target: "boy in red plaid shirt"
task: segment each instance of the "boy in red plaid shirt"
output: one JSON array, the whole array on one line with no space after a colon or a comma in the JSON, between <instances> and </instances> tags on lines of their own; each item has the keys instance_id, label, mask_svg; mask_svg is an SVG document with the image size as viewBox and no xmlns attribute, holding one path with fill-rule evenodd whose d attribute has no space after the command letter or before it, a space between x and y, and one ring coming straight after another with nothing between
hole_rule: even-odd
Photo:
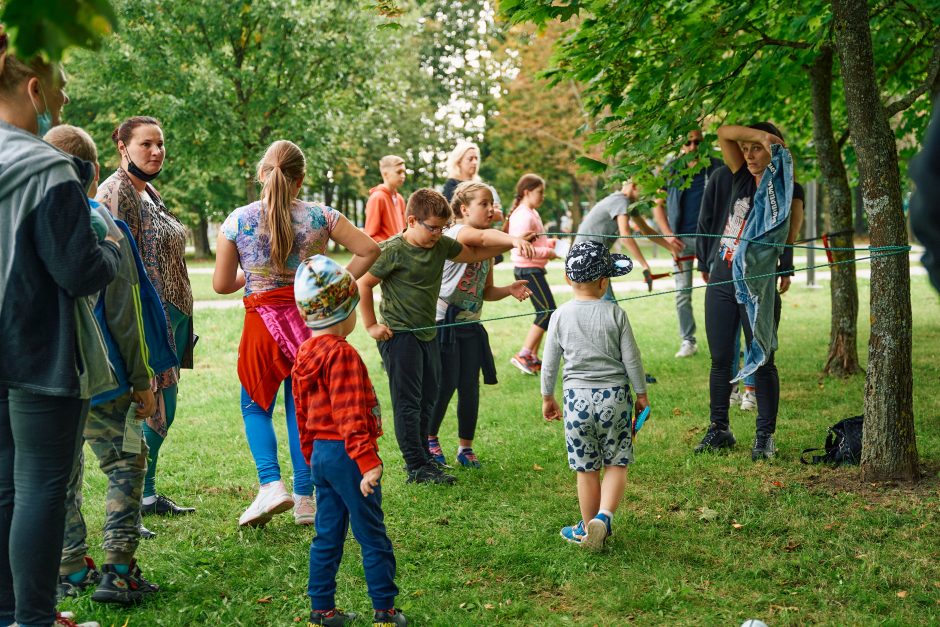
<instances>
[{"instance_id":1,"label":"boy in red plaid shirt","mask_svg":"<svg viewBox=\"0 0 940 627\"><path fill-rule=\"evenodd\" d=\"M295 300L313 336L300 346L292 373L296 413L304 457L310 462L317 504L315 523L316 535L311 545L308 590L312 606L309 625L342 626L355 619L357 614L344 612L335 607L336 577L349 525L361 547L368 590L374 609L374 625L407 626L407 618L393 606L398 590L394 582L396 566L392 545L387 536L381 502L382 461L378 455L377 438L382 435L379 404L365 365L358 353L345 339L356 326L355 308L359 300L358 288L352 274L328 257L317 255L307 259L299 266L295 276Z\"/></svg>"}]
</instances>

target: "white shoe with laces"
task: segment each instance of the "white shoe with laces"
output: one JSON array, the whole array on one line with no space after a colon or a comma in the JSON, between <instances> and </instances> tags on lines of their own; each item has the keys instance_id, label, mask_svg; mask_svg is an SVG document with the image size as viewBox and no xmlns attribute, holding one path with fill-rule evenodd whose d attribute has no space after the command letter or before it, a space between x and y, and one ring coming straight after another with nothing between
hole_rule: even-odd
<instances>
[{"instance_id":1,"label":"white shoe with laces","mask_svg":"<svg viewBox=\"0 0 940 627\"><path fill-rule=\"evenodd\" d=\"M239 518L239 525L255 527L267 524L275 515L291 509L295 504L294 500L287 491L282 481L278 480L261 486L255 499L252 503Z\"/></svg>"},{"instance_id":2,"label":"white shoe with laces","mask_svg":"<svg viewBox=\"0 0 940 627\"><path fill-rule=\"evenodd\" d=\"M757 405L756 400L756 395L754 391L745 390L741 398L741 403L740 407L742 411L750 411L755 409Z\"/></svg>"},{"instance_id":3,"label":"white shoe with laces","mask_svg":"<svg viewBox=\"0 0 940 627\"><path fill-rule=\"evenodd\" d=\"M675 355L676 358L681 358L690 357L694 355L698 352L698 348L696 343L689 340L683 340L680 346L679 350Z\"/></svg>"},{"instance_id":4,"label":"white shoe with laces","mask_svg":"<svg viewBox=\"0 0 940 627\"><path fill-rule=\"evenodd\" d=\"M316 506L314 497L295 494L293 495L294 501L293 514L296 525L311 525L315 523Z\"/></svg>"}]
</instances>

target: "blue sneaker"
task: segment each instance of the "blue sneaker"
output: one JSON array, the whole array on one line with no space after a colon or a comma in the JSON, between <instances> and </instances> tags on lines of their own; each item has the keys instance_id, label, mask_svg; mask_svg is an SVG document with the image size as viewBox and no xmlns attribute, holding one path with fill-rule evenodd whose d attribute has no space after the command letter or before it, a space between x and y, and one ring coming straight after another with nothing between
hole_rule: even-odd
<instances>
[{"instance_id":1,"label":"blue sneaker","mask_svg":"<svg viewBox=\"0 0 940 627\"><path fill-rule=\"evenodd\" d=\"M595 550L599 550L603 548L607 537L611 535L611 522L609 517L605 514L599 513L588 523L586 533L582 541L582 545L589 549Z\"/></svg>"},{"instance_id":2,"label":"blue sneaker","mask_svg":"<svg viewBox=\"0 0 940 627\"><path fill-rule=\"evenodd\" d=\"M481 468L481 463L471 448L465 448L463 451L458 453L456 457L457 461L461 466L473 468Z\"/></svg>"},{"instance_id":3,"label":"blue sneaker","mask_svg":"<svg viewBox=\"0 0 940 627\"><path fill-rule=\"evenodd\" d=\"M446 459L444 455L438 439L429 437L428 440L428 449L433 459L442 465L447 466Z\"/></svg>"},{"instance_id":4,"label":"blue sneaker","mask_svg":"<svg viewBox=\"0 0 940 627\"><path fill-rule=\"evenodd\" d=\"M560 534L566 541L580 545L586 536L587 535L585 531L583 521L579 521L577 525L564 527L561 529Z\"/></svg>"}]
</instances>

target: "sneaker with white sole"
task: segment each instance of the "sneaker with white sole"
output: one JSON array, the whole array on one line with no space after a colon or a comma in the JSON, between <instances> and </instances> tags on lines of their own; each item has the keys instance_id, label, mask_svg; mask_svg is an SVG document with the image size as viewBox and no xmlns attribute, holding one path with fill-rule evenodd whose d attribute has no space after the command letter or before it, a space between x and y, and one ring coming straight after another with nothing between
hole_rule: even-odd
<instances>
[{"instance_id":1,"label":"sneaker with white sole","mask_svg":"<svg viewBox=\"0 0 940 627\"><path fill-rule=\"evenodd\" d=\"M729 405L731 406L735 405L739 405L742 399L742 396L738 387L734 387L729 397Z\"/></svg>"},{"instance_id":2,"label":"sneaker with white sole","mask_svg":"<svg viewBox=\"0 0 940 627\"><path fill-rule=\"evenodd\" d=\"M607 537L611 534L610 518L605 514L599 513L587 524L585 534L581 540L581 545L588 549L595 550L599 550L603 548Z\"/></svg>"},{"instance_id":3,"label":"sneaker with white sole","mask_svg":"<svg viewBox=\"0 0 940 627\"><path fill-rule=\"evenodd\" d=\"M525 374L531 375L535 375L541 370L541 363L539 359L532 354L528 355L523 355L520 353L511 358L510 363Z\"/></svg>"},{"instance_id":4,"label":"sneaker with white sole","mask_svg":"<svg viewBox=\"0 0 940 627\"><path fill-rule=\"evenodd\" d=\"M583 521L579 521L576 525L568 526L563 527L560 531L560 535L567 541L574 544L581 545L586 536L586 532L584 526Z\"/></svg>"},{"instance_id":5,"label":"sneaker with white sole","mask_svg":"<svg viewBox=\"0 0 940 627\"><path fill-rule=\"evenodd\" d=\"M683 358L690 357L694 355L698 352L698 348L696 343L689 340L683 340L678 351L675 355L676 358Z\"/></svg>"},{"instance_id":6,"label":"sneaker with white sole","mask_svg":"<svg viewBox=\"0 0 940 627\"><path fill-rule=\"evenodd\" d=\"M743 411L750 411L755 409L757 405L755 392L749 390L745 390L741 398L740 409Z\"/></svg>"},{"instance_id":7,"label":"sneaker with white sole","mask_svg":"<svg viewBox=\"0 0 940 627\"><path fill-rule=\"evenodd\" d=\"M284 512L294 507L295 501L287 491L282 481L279 480L262 485L255 499L252 503L239 518L239 525L255 527L264 526L277 514Z\"/></svg>"},{"instance_id":8,"label":"sneaker with white sole","mask_svg":"<svg viewBox=\"0 0 940 627\"><path fill-rule=\"evenodd\" d=\"M58 612L53 627L100 627L99 623L95 621L90 621L79 623L74 620L74 613L70 612Z\"/></svg>"},{"instance_id":9,"label":"sneaker with white sole","mask_svg":"<svg viewBox=\"0 0 940 627\"><path fill-rule=\"evenodd\" d=\"M297 525L311 525L315 523L316 505L314 496L309 496L293 494L294 501L293 512L294 520Z\"/></svg>"}]
</instances>

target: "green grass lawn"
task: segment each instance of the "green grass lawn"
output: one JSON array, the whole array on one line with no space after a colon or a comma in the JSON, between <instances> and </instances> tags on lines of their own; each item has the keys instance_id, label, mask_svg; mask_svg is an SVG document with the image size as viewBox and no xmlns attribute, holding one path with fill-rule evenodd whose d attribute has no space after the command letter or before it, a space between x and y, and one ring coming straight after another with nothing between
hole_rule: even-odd
<instances>
[{"instance_id":1,"label":"green grass lawn","mask_svg":"<svg viewBox=\"0 0 940 627\"><path fill-rule=\"evenodd\" d=\"M796 286L785 297L777 359L782 385L776 461L754 465L749 458L755 414L732 410L732 425L740 444L730 455L691 455L707 424L709 362L702 321L703 291L694 293L702 352L690 359L676 361L677 323L671 295L626 302L647 370L660 380L649 391L653 414L636 442L636 460L607 551L591 555L563 542L557 531L579 517L573 475L567 468L562 425L542 421L537 378L524 376L507 364L529 326L529 318L494 322L488 325L502 383L484 388L476 449L485 466L479 471L455 470L459 483L452 487L407 486L393 432L387 385L375 345L359 327L351 338L369 367L385 412L386 434L380 442L387 469L383 484L386 520L398 561L399 604L417 625L659 625L737 625L751 616L772 625L923 625L940 623L940 427L938 299L923 277L914 277L914 399L919 451L929 475L919 486L860 485L856 468L834 470L800 465L799 451L824 443L827 426L862 411L863 376L844 381L820 377L829 335L829 292ZM109 609L82 597L62 606L105 625L288 625L305 622L308 551L313 529L295 527L289 514L278 517L266 529L240 530L236 519L255 495L256 477L240 418L235 362L242 312L238 309L197 311L197 367L181 381L179 414L161 454L158 489L199 512L178 520L146 520L159 537L143 542L138 555L146 576L162 586L162 593L135 610ZM369 613L358 544L350 537L338 580L337 602L343 608ZM105 481L89 454L84 507L94 559L99 560ZM869 282L860 281L860 345L866 362ZM527 310L530 305L504 301L485 305L488 318ZM441 435L449 460L456 446L456 420L451 412ZM282 410L277 416L283 472L290 477Z\"/></svg>"}]
</instances>

